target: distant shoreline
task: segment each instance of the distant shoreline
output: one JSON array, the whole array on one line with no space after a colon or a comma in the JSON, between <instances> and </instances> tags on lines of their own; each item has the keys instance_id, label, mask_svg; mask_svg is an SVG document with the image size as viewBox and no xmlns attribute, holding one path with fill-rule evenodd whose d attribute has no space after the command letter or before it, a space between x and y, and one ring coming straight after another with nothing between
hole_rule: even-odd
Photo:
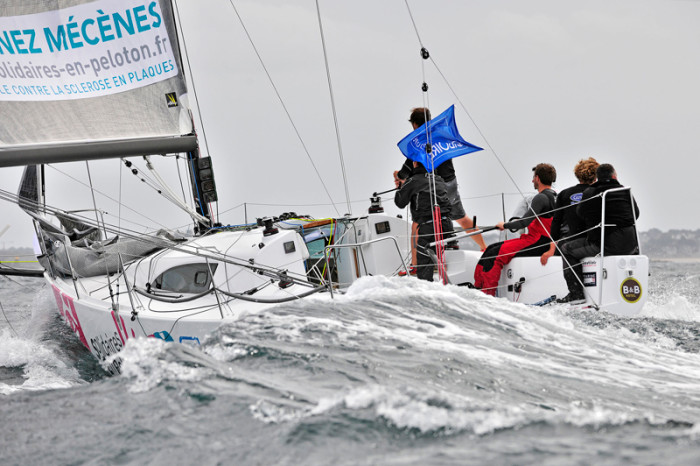
<instances>
[{"instance_id":1,"label":"distant shoreline","mask_svg":"<svg viewBox=\"0 0 700 466\"><path fill-rule=\"evenodd\" d=\"M680 258L670 258L654 257L650 257L650 260L655 261L673 262L680 263L700 263L700 257Z\"/></svg>"}]
</instances>

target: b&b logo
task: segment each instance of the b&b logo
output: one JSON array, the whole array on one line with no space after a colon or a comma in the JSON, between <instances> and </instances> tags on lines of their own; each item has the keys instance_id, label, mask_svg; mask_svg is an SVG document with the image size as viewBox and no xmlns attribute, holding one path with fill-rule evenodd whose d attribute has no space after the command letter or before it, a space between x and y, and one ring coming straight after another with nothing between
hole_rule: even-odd
<instances>
[{"instance_id":1,"label":"b&b logo","mask_svg":"<svg viewBox=\"0 0 700 466\"><path fill-rule=\"evenodd\" d=\"M622 282L620 290L622 298L629 303L635 303L641 298L642 294L642 286L635 278L629 277Z\"/></svg>"}]
</instances>

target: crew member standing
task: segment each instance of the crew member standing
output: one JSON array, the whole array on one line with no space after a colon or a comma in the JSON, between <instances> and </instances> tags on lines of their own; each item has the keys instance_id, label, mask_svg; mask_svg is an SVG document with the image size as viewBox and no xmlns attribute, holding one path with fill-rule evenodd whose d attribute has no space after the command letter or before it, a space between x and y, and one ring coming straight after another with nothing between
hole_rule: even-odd
<instances>
[{"instance_id":1,"label":"crew member standing","mask_svg":"<svg viewBox=\"0 0 700 466\"><path fill-rule=\"evenodd\" d=\"M405 208L409 203L413 222L417 227L417 241L416 254L417 274L418 278L429 281L433 281L433 274L434 262L429 251L435 251L434 247L430 249L429 244L435 241L433 217L433 198L441 209L441 223L444 236L450 235L453 231L452 223L449 217L451 208L445 184L439 175L428 173L424 166L417 162L412 162L413 167L412 174L407 180L399 182L400 187L395 196L395 203L398 208ZM434 197L430 192L434 184Z\"/></svg>"},{"instance_id":2,"label":"crew member standing","mask_svg":"<svg viewBox=\"0 0 700 466\"><path fill-rule=\"evenodd\" d=\"M451 158L442 163L435 169L435 173L443 179L446 189L451 208L450 218L454 220L466 231L473 231L474 224L473 219L466 215L458 190L458 186L454 167ZM426 108L421 107L412 109L409 120L414 130L431 120L430 110ZM407 179L411 176L413 168L412 161L407 159L404 163L400 170L394 172L394 180L397 188L402 181ZM416 264L416 256L415 243L417 224L412 224L412 264ZM470 236L475 241L482 251L486 250L486 245L481 234Z\"/></svg>"}]
</instances>

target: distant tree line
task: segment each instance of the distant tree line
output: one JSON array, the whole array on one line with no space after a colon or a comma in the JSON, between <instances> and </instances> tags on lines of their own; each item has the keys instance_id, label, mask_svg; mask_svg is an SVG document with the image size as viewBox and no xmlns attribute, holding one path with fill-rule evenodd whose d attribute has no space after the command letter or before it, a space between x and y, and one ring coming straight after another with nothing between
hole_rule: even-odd
<instances>
[{"instance_id":1,"label":"distant tree line","mask_svg":"<svg viewBox=\"0 0 700 466\"><path fill-rule=\"evenodd\" d=\"M673 229L665 232L655 228L645 232L640 232L640 239L643 253L649 257L658 258L691 258L700 257L700 230L681 230Z\"/></svg>"},{"instance_id":2,"label":"distant tree line","mask_svg":"<svg viewBox=\"0 0 700 466\"><path fill-rule=\"evenodd\" d=\"M0 249L0 260L10 260L7 258L12 258L22 256L24 257L29 256L34 256L34 249L27 247L9 247L11 248Z\"/></svg>"}]
</instances>

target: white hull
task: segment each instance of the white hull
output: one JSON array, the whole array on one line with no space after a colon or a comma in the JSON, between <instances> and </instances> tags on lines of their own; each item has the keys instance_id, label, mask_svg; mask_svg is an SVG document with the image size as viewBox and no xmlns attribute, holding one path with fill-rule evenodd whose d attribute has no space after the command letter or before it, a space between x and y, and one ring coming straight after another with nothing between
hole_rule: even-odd
<instances>
[{"instance_id":1,"label":"white hull","mask_svg":"<svg viewBox=\"0 0 700 466\"><path fill-rule=\"evenodd\" d=\"M601 309L617 315L630 317L640 313L645 302L648 288L649 260L645 255L626 255L624 256L590 257L583 259L584 291L587 301L579 306ZM501 274L496 296L524 304L542 304L567 295L568 291L563 275L562 257L553 255L545 266L541 265L539 257L516 257L505 266ZM447 251L448 273L453 272L458 281L474 275L474 271L481 254L473 251Z\"/></svg>"},{"instance_id":2,"label":"white hull","mask_svg":"<svg viewBox=\"0 0 700 466\"><path fill-rule=\"evenodd\" d=\"M235 315L241 315L249 310L251 304L240 302L239 306L225 305L226 315L222 316L218 304L210 299L203 298L177 310L172 309L166 312L150 310L154 307L148 302L141 302L146 306L138 311L136 319L132 321L132 307L128 300L119 304L113 309L109 298L98 297L104 292L89 291L91 287L104 289L104 282L100 283L93 279L82 279L75 282L69 279L52 278L46 274L46 278L54 292L59 312L80 340L100 362L105 362L107 358L119 352L129 339L145 337L155 338L187 344L200 345L206 336L218 328L224 322L234 320ZM112 373L118 373L121 362L118 357L106 368ZM256 310L262 310L271 304L254 304ZM80 292L76 294L76 286Z\"/></svg>"},{"instance_id":3,"label":"white hull","mask_svg":"<svg viewBox=\"0 0 700 466\"><path fill-rule=\"evenodd\" d=\"M233 321L246 314L260 312L278 303L303 297L318 291L329 291L313 281L325 278L327 269L318 265L324 263L324 249L313 245L316 236L323 246L329 241L325 235L307 235L307 240L295 229L285 230L266 236L261 227L244 231L226 232L199 238L178 246L175 250L160 251L125 265L123 273L104 276L73 278L64 274L44 274L54 292L59 312L81 341L99 361L103 362L120 351L129 339L144 337L197 345L223 323ZM407 236L410 231L404 220L393 217L377 214L345 222L345 235L336 238L337 252L333 260L333 289L339 293L361 275L396 275L410 255ZM203 269L202 294L172 289L191 287ZM116 357L107 368L111 373L119 372L120 360ZM200 267L191 278L188 267ZM207 270L211 271L212 278L207 282ZM339 246L361 244L355 248ZM315 246L315 254L308 252Z\"/></svg>"},{"instance_id":4,"label":"white hull","mask_svg":"<svg viewBox=\"0 0 700 466\"><path fill-rule=\"evenodd\" d=\"M114 274L109 278L102 276L73 279L61 274L45 275L55 294L59 312L81 341L99 361L103 362L120 351L129 339L144 337L197 345L223 323L234 321L245 314L261 312L278 302L303 297L315 291L340 292L358 278L367 275L395 276L410 261L409 226L404 220L381 214L373 214L343 223L343 234L330 239L321 226L317 231L291 229L265 236L262 228L216 234L196 239L170 250L161 251L135 261L124 267L124 273ZM648 266L647 256L615 256L605 258L604 265L600 258L590 258L584 261L587 301L585 305L626 316L638 314L646 297ZM497 296L525 304L535 304L566 295L567 289L563 278L561 257L554 256L545 267L540 264L539 257L521 257L513 259L503 270ZM481 252L447 249L445 256L449 283L459 285L473 281L474 271ZM335 244L336 255L333 260L332 287L321 288L316 282L332 274L325 266L323 248L328 243ZM108 366L109 372L119 372L120 360L116 357ZM198 280L205 292L200 295L189 288ZM200 267L189 279L190 267ZM171 290L183 286L191 292ZM293 282L285 283L284 277L295 278ZM336 233L342 228L335 224Z\"/></svg>"}]
</instances>

